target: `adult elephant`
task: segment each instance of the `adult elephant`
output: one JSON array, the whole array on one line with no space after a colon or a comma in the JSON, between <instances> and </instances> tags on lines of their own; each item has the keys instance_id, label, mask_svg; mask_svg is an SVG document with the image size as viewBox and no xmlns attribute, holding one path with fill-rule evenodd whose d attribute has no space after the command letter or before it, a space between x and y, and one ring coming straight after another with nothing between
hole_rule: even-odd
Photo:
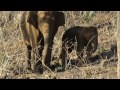
<instances>
[{"instance_id":1,"label":"adult elephant","mask_svg":"<svg viewBox=\"0 0 120 90\"><path fill-rule=\"evenodd\" d=\"M29 12L24 12L22 16L21 23L21 29L23 34L25 45L26 43L27 49L27 55L28 59L26 61L26 69L32 70L32 68L35 72L40 73L44 72L43 71L43 66L45 69L45 65L50 68L51 54L52 49L51 49L53 45L53 40L55 35L57 31L59 26L63 26L65 24L65 20L64 15L62 12L52 11L27 11ZM33 60L37 62L33 65L33 69L31 66L32 66L31 61L31 60L33 61ZM39 60L38 54L39 55L42 57L42 60ZM39 48L38 46L39 43ZM32 56L32 60L31 58Z\"/></svg>"},{"instance_id":2,"label":"adult elephant","mask_svg":"<svg viewBox=\"0 0 120 90\"><path fill-rule=\"evenodd\" d=\"M93 52L94 53L96 51L98 44L98 35L97 28L92 26L87 27L75 26L76 27L72 27L65 31L64 35L63 33L62 42L62 53L61 51L62 63L64 69L65 67L66 62L65 64L66 51L68 51L69 54L73 49L74 47L73 43L74 44L76 41L77 43L77 50L78 54L77 54L79 58L83 57L83 53L82 52L85 47L86 47L86 53L89 58Z\"/></svg>"}]
</instances>

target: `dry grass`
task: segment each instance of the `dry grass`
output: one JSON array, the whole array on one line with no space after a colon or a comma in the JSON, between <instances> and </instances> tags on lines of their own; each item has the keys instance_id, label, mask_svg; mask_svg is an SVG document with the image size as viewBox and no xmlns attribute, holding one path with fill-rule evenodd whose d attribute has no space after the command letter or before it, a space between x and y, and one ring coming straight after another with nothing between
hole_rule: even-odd
<instances>
[{"instance_id":1,"label":"dry grass","mask_svg":"<svg viewBox=\"0 0 120 90\"><path fill-rule=\"evenodd\" d=\"M116 55L111 51L111 47L115 44L116 40L115 34L116 32L116 20L116 12L112 11L67 11L63 11L65 15L66 21L65 27L60 27L54 39L54 45L52 55L52 57L57 57L56 60L60 60L59 56L61 51L61 40L62 36L66 29L67 29L74 26L93 26L98 27L98 32L99 34L98 39L99 45L97 50L94 56L97 55L100 57L98 63L94 64L88 64L84 63L84 65L80 67L73 65L69 64L70 69L69 67L65 72L52 72L45 71L44 74L40 75L35 74L31 73L27 74L26 73L23 69L24 62L25 58L25 46L23 42L23 38L20 29L19 25L21 14L22 16L23 11L0 11L0 77L3 78L12 78L10 79L19 78L39 79L43 78L44 79L58 78L59 79L93 79L97 78L98 79L108 79L117 78L117 68ZM69 60L76 59L76 54L75 50L70 54L69 54L67 58L71 59Z\"/></svg>"}]
</instances>

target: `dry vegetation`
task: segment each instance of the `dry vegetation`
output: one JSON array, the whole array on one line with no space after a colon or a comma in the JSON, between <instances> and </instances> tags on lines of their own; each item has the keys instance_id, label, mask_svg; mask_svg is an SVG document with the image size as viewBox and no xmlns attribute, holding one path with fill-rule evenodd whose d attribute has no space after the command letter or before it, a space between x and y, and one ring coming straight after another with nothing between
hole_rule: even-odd
<instances>
[{"instance_id":1,"label":"dry vegetation","mask_svg":"<svg viewBox=\"0 0 120 90\"><path fill-rule=\"evenodd\" d=\"M23 42L23 38L20 29L19 24L20 18L23 12L24 11L0 11L0 76L1 78L12 79L17 78L40 79L48 79L55 78L55 77L59 79L91 79L89 78L96 79L108 79L117 78L117 64L116 59L117 61L116 53L114 48L116 48L116 33L117 21L116 12L114 11L63 11L65 15L66 22L65 27L60 27L59 30L54 39L54 45L53 49L52 56L56 57L57 60L59 60L59 56L61 49L61 39L64 32L67 29L74 26L94 26L98 28L98 32L99 34L98 39L99 45L94 57L96 56L100 58L96 58L92 60L96 61L96 62L88 64L84 63L84 65L80 67L79 67L75 65L71 65L71 63L68 64L69 68L64 72L51 72L45 71L44 74L38 75L40 74L26 73L23 69L25 68L23 68L25 57L25 50L26 50L25 46ZM71 53L68 58L72 59L76 58L74 54L74 52Z\"/></svg>"}]
</instances>

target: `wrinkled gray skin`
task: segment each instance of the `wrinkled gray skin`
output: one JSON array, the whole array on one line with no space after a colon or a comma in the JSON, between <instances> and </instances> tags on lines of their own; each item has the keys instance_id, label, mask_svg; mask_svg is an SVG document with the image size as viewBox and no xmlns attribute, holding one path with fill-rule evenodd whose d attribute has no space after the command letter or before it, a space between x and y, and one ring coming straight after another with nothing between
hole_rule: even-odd
<instances>
[{"instance_id":1,"label":"wrinkled gray skin","mask_svg":"<svg viewBox=\"0 0 120 90\"><path fill-rule=\"evenodd\" d=\"M84 47L88 45L86 52L87 50L87 56L90 57L92 53L94 53L96 51L98 44L98 35L97 28L95 27L91 27L93 26L88 27L74 26L76 27L72 27L67 30L66 31L63 35L62 40L62 53L61 51L62 63L62 64L65 69L65 65L66 49L66 44L69 48L68 51L69 54L73 49L74 47L69 47L72 45L73 42L74 44L77 40L77 50L78 54L81 54L77 56L80 58L83 57L83 53L80 52L84 49ZM80 56L82 57L79 57Z\"/></svg>"},{"instance_id":2,"label":"wrinkled gray skin","mask_svg":"<svg viewBox=\"0 0 120 90\"><path fill-rule=\"evenodd\" d=\"M34 60L38 61L37 62L34 66L34 68L33 68L35 72L39 73L43 73L43 71L45 67L45 64L48 68L52 68L50 66L51 57L51 53L52 49L51 49L53 45L53 40L55 35L57 31L59 26L63 26L65 24L65 20L64 15L62 12L52 11L31 11L27 12L24 12L23 16L22 14L21 25L21 29L23 34L25 45L26 43L27 49L27 55L28 59L26 61L26 69L32 70L31 65L31 59ZM42 63L39 59L35 54L37 52L42 58ZM39 48L37 48L37 46L40 42ZM31 57L32 55L32 59ZM30 52L31 51L33 52Z\"/></svg>"}]
</instances>

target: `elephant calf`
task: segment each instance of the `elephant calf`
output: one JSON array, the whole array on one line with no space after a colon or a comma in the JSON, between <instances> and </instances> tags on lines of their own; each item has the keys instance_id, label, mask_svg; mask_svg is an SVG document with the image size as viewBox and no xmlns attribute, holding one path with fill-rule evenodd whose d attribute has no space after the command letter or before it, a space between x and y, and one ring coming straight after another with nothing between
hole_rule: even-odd
<instances>
[{"instance_id":1,"label":"elephant calf","mask_svg":"<svg viewBox=\"0 0 120 90\"><path fill-rule=\"evenodd\" d=\"M27 56L26 65L26 69L32 70L32 68L35 72L40 73L42 73L44 68L45 68L45 65L50 68L51 54L52 49L51 49L53 45L53 40L55 35L57 31L59 26L63 26L65 24L65 20L64 15L62 12L52 11L27 11L29 12L24 12L21 19L21 29L24 39L24 41L27 47ZM33 65L33 69L31 66L31 60L36 63ZM39 56L42 57L42 60L39 60ZM39 44L39 48L38 46Z\"/></svg>"},{"instance_id":2,"label":"elephant calf","mask_svg":"<svg viewBox=\"0 0 120 90\"><path fill-rule=\"evenodd\" d=\"M88 56L92 55L90 54L96 51L98 43L98 35L97 28L95 27L91 27L93 26L87 27L76 26L71 28L70 28L67 30L66 31L63 35L62 40L62 53L61 51L62 63L62 64L65 69L65 64L66 50L68 47L68 53L70 53L74 47L72 44L74 44L77 40L77 51L79 55L78 54L79 59L81 57L83 57L83 55L82 51L86 45L87 49L86 50L87 53L87 57Z\"/></svg>"}]
</instances>

